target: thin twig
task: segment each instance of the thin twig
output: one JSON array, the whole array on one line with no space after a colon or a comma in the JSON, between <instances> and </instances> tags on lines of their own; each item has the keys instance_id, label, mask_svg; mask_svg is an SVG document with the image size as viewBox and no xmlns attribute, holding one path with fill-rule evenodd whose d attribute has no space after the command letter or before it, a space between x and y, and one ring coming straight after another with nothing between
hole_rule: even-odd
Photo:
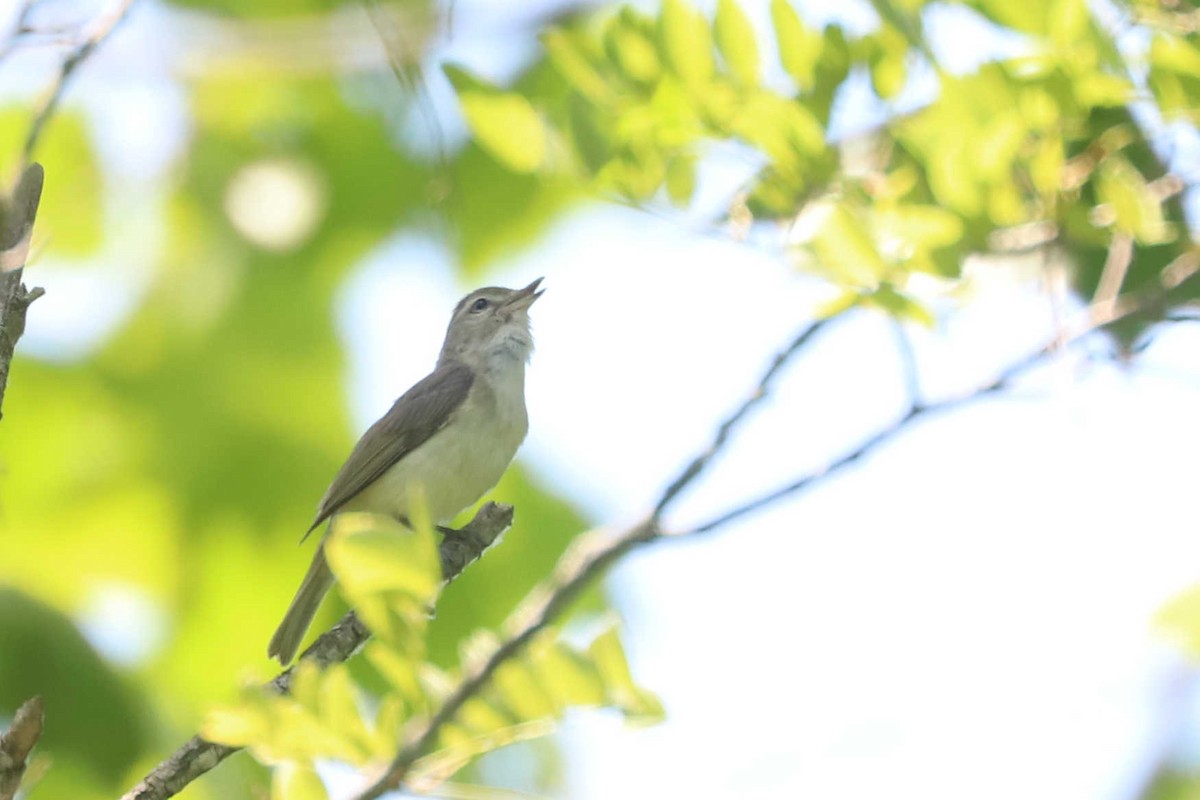
<instances>
[{"instance_id":1,"label":"thin twig","mask_svg":"<svg viewBox=\"0 0 1200 800\"><path fill-rule=\"evenodd\" d=\"M19 788L27 766L29 755L41 736L44 719L43 700L39 697L35 696L20 706L16 713L8 730L0 734L0 800L12 800Z\"/></svg>"},{"instance_id":2,"label":"thin twig","mask_svg":"<svg viewBox=\"0 0 1200 800\"><path fill-rule=\"evenodd\" d=\"M12 361L17 343L24 332L28 307L45 292L39 287L29 289L21 282L44 181L42 165L34 163L25 168L11 198L0 197L0 408L2 406Z\"/></svg>"},{"instance_id":3,"label":"thin twig","mask_svg":"<svg viewBox=\"0 0 1200 800\"><path fill-rule=\"evenodd\" d=\"M445 725L451 721L465 704L482 690L499 667L517 654L540 632L563 612L592 581L629 551L641 544L651 541L660 534L653 521L647 520L630 529L616 540L582 558L574 552L565 555L552 578L532 591L511 618L522 621L503 643L484 662L467 670L459 685L417 735L402 748L382 775L358 796L356 800L372 800L400 787L414 763L426 753Z\"/></svg>"},{"instance_id":4,"label":"thin twig","mask_svg":"<svg viewBox=\"0 0 1200 800\"><path fill-rule=\"evenodd\" d=\"M652 511L651 518L658 519L672 501L700 474L723 448L733 430L753 407L765 398L776 375L784 365L822 330L833 318L815 321L807 327L783 350L777 354L753 391L734 412L719 426L709 447L697 456L693 460L666 489Z\"/></svg>"},{"instance_id":5,"label":"thin twig","mask_svg":"<svg viewBox=\"0 0 1200 800\"><path fill-rule=\"evenodd\" d=\"M126 17L134 0L116 0L110 9L93 20L91 30L66 58L61 65L58 76L45 95L33 118L24 146L23 155L24 162L29 164L44 127L56 108L72 75L80 64L90 57L99 45L103 43L122 20Z\"/></svg>"},{"instance_id":6,"label":"thin twig","mask_svg":"<svg viewBox=\"0 0 1200 800\"><path fill-rule=\"evenodd\" d=\"M138 785L122 796L122 800L163 800L176 794L194 780L212 769L229 756L241 749L208 741L198 736L194 736L148 774ZM451 581L493 544L500 535L512 525L513 507L489 502L481 507L472 521L454 536L444 538L439 547L444 580ZM351 610L332 628L321 635L300 657L299 661L311 661L323 668L347 660L370 638L371 633ZM273 690L285 695L289 690L293 667L284 671L267 685Z\"/></svg>"},{"instance_id":7,"label":"thin twig","mask_svg":"<svg viewBox=\"0 0 1200 800\"><path fill-rule=\"evenodd\" d=\"M1133 252L1133 237L1127 233L1118 232L1113 235L1092 302L1093 306L1102 309L1111 306L1119 295L1132 260Z\"/></svg>"},{"instance_id":8,"label":"thin twig","mask_svg":"<svg viewBox=\"0 0 1200 800\"><path fill-rule=\"evenodd\" d=\"M1064 324L1058 334L1040 348L1008 366L995 377L965 393L930 403L911 402L908 409L892 424L877 432L853 449L824 467L720 514L689 529L671 534L678 536L709 532L811 487L820 480L851 465L876 448L896 436L918 417L945 412L969 404L1007 388L1015 379L1057 352L1104 327L1124 318L1147 310L1162 302L1164 295L1200 271L1200 255L1190 250L1165 268L1159 286L1128 294L1118 300L1107 300L1090 306L1070 325Z\"/></svg>"},{"instance_id":9,"label":"thin twig","mask_svg":"<svg viewBox=\"0 0 1200 800\"><path fill-rule=\"evenodd\" d=\"M820 323L805 330L777 357L748 398L718 429L710 447L696 458L667 489L653 511L645 519L597 546L590 544L592 537L563 557L553 579L535 590L510 620L512 633L486 661L470 670L436 714L401 749L382 775L357 796L355 800L373 800L402 787L409 770L436 740L441 730L471 698L484 688L493 673L558 616L580 592L610 566L633 549L658 540L711 531L804 489L859 459L895 436L920 415L947 410L997 392L1058 349L1061 343L1071 343L1118 320L1163 302L1165 294L1196 274L1200 260L1194 253L1184 266L1173 265L1164 270L1160 288L1154 293L1144 292L1112 305L1111 309L1087 309L1077 326L1056 336L1043 347L1008 366L993 379L965 395L926 405L915 403L897 421L821 471L803 477L782 488L726 512L703 524L675 534L659 528L659 513L708 466L727 441L730 432L763 396L781 365L818 331Z\"/></svg>"}]
</instances>

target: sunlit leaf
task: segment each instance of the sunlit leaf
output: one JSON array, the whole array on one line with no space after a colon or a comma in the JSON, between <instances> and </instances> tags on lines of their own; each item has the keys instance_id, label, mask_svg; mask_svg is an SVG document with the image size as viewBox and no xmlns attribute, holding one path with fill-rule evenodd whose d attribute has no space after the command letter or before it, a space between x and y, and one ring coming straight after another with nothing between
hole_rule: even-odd
<instances>
[{"instance_id":1,"label":"sunlit leaf","mask_svg":"<svg viewBox=\"0 0 1200 800\"><path fill-rule=\"evenodd\" d=\"M898 291L890 283L885 283L865 298L868 304L878 307L897 319L916 322L926 327L932 328L935 322L933 313L913 298Z\"/></svg>"},{"instance_id":2,"label":"sunlit leaf","mask_svg":"<svg viewBox=\"0 0 1200 800\"><path fill-rule=\"evenodd\" d=\"M759 73L759 62L757 42L753 28L737 0L718 0L717 9L714 25L714 34L719 51L735 77L744 85L751 86L757 84Z\"/></svg>"},{"instance_id":3,"label":"sunlit leaf","mask_svg":"<svg viewBox=\"0 0 1200 800\"><path fill-rule=\"evenodd\" d=\"M456 90L466 121L477 141L496 159L516 172L532 172L542 165L546 155L547 145L546 129L540 117L527 98L515 92L504 92L487 84L460 67L446 66L445 71Z\"/></svg>"},{"instance_id":4,"label":"sunlit leaf","mask_svg":"<svg viewBox=\"0 0 1200 800\"><path fill-rule=\"evenodd\" d=\"M638 724L654 724L664 717L662 706L654 695L638 686L634 682L616 627L610 627L593 641L587 652L594 662L605 688L607 697L627 714L627 719Z\"/></svg>"},{"instance_id":5,"label":"sunlit leaf","mask_svg":"<svg viewBox=\"0 0 1200 800\"><path fill-rule=\"evenodd\" d=\"M687 0L664 0L660 20L660 35L661 45L667 62L671 68L685 83L694 88L699 89L711 79L714 69L712 33L704 16L689 4Z\"/></svg>"},{"instance_id":6,"label":"sunlit leaf","mask_svg":"<svg viewBox=\"0 0 1200 800\"><path fill-rule=\"evenodd\" d=\"M413 530L389 518L366 513L343 513L335 518L332 534L325 544L326 555L340 582L357 595L396 591L423 602L429 602L435 597L441 580L439 556L433 534L426 528Z\"/></svg>"},{"instance_id":7,"label":"sunlit leaf","mask_svg":"<svg viewBox=\"0 0 1200 800\"><path fill-rule=\"evenodd\" d=\"M696 169L695 158L688 156L678 156L670 161L667 166L666 185L668 195L673 203L680 207L686 207L690 201L695 188L695 173Z\"/></svg>"},{"instance_id":8,"label":"sunlit leaf","mask_svg":"<svg viewBox=\"0 0 1200 800\"><path fill-rule=\"evenodd\" d=\"M891 26L886 26L873 39L874 45L871 50L872 54L869 62L872 84L877 94L884 99L892 99L903 89L907 78L907 65L908 41L901 33Z\"/></svg>"},{"instance_id":9,"label":"sunlit leaf","mask_svg":"<svg viewBox=\"0 0 1200 800\"><path fill-rule=\"evenodd\" d=\"M820 267L842 285L872 287L886 271L886 265L861 217L842 203L831 203L825 210L821 223L812 243Z\"/></svg>"},{"instance_id":10,"label":"sunlit leaf","mask_svg":"<svg viewBox=\"0 0 1200 800\"><path fill-rule=\"evenodd\" d=\"M788 0L771 0L770 8L778 49L784 68L800 88L807 89L813 85L815 78L815 70L822 53L822 38L819 33L806 27Z\"/></svg>"},{"instance_id":11,"label":"sunlit leaf","mask_svg":"<svg viewBox=\"0 0 1200 800\"><path fill-rule=\"evenodd\" d=\"M95 251L103 241L103 201L100 170L91 141L91 133L82 114L60 110L46 124L33 156L46 166L46 177L37 215L35 230L36 241L44 242L50 253L69 258L85 257ZM10 107L0 110L0 175L11 175L31 122L29 109L23 107Z\"/></svg>"},{"instance_id":12,"label":"sunlit leaf","mask_svg":"<svg viewBox=\"0 0 1200 800\"><path fill-rule=\"evenodd\" d=\"M632 8L625 6L610 21L605 33L604 44L609 57L628 80L647 86L652 86L658 82L663 72L663 62L656 42L658 35L654 21Z\"/></svg>"},{"instance_id":13,"label":"sunlit leaf","mask_svg":"<svg viewBox=\"0 0 1200 800\"><path fill-rule=\"evenodd\" d=\"M1189 588L1174 598L1157 612L1155 619L1156 624L1181 645L1192 659L1200 661L1200 584Z\"/></svg>"},{"instance_id":14,"label":"sunlit leaf","mask_svg":"<svg viewBox=\"0 0 1200 800\"><path fill-rule=\"evenodd\" d=\"M542 35L541 40L552 63L574 89L595 105L610 105L613 101L613 92L609 83L587 56L584 38L574 31L570 31L559 28L551 28Z\"/></svg>"},{"instance_id":15,"label":"sunlit leaf","mask_svg":"<svg viewBox=\"0 0 1200 800\"><path fill-rule=\"evenodd\" d=\"M271 792L271 800L327 800L328 796L324 785L311 764L289 761L279 765L274 771Z\"/></svg>"}]
</instances>

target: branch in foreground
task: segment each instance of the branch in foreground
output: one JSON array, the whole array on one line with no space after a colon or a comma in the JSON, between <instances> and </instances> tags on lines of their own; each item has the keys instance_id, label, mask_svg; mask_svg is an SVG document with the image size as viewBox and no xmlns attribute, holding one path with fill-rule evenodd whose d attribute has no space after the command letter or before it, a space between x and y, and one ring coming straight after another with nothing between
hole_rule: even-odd
<instances>
[{"instance_id":1,"label":"branch in foreground","mask_svg":"<svg viewBox=\"0 0 1200 800\"><path fill-rule=\"evenodd\" d=\"M388 792L401 788L410 770L434 743L442 727L449 723L466 703L483 689L494 672L548 625L603 571L635 548L658 540L711 531L800 491L807 489L887 442L918 417L931 412L948 410L1002 390L1018 377L1067 344L1072 343L1119 320L1162 304L1167 294L1200 272L1200 255L1189 252L1167 267L1161 277L1161 286L1088 308L1073 329L1001 371L996 378L963 395L926 405L914 396L909 409L902 417L829 466L687 530L673 533L660 528L660 512L706 469L725 444L732 430L763 397L775 375L818 331L820 324L809 327L779 354L747 399L718 429L709 448L696 457L664 493L652 512L643 520L612 538L598 532L583 539L561 559L553 577L535 589L508 621L509 636L486 661L465 674L462 682L420 732L402 748L382 775L357 796L357 800L375 800Z\"/></svg>"},{"instance_id":2,"label":"branch in foreground","mask_svg":"<svg viewBox=\"0 0 1200 800\"><path fill-rule=\"evenodd\" d=\"M44 718L43 702L41 697L35 696L21 705L15 714L8 731L0 734L0 800L12 800L18 790L26 769L29 754L41 736Z\"/></svg>"},{"instance_id":3,"label":"branch in foreground","mask_svg":"<svg viewBox=\"0 0 1200 800\"><path fill-rule=\"evenodd\" d=\"M358 796L357 800L372 800L401 787L409 771L434 742L443 726L450 722L462 707L484 687L497 669L516 654L565 610L573 600L611 565L633 549L663 536L659 523L662 512L697 478L704 473L728 442L731 435L753 407L766 397L776 376L788 362L808 346L832 318L813 323L800 332L787 347L777 354L750 394L718 427L709 446L692 460L669 485L646 518L611 540L600 531L582 537L559 561L552 576L534 589L508 619L509 636L485 661L469 670L456 690L447 699L418 735L403 747L382 775Z\"/></svg>"},{"instance_id":4,"label":"branch in foreground","mask_svg":"<svg viewBox=\"0 0 1200 800\"><path fill-rule=\"evenodd\" d=\"M241 749L211 742L196 735L150 772L138 785L122 796L122 800L163 800L176 794L194 780L215 767L226 758ZM440 543L439 551L444 579L447 583L454 579L489 547L511 526L514 513L511 506L489 502L482 506L471 521L453 536L448 536ZM320 636L300 657L299 661L312 661L324 668L332 664L345 661L367 642L372 634L351 610L331 629ZM267 685L275 691L285 694L289 691L293 666L284 671Z\"/></svg>"},{"instance_id":5,"label":"branch in foreground","mask_svg":"<svg viewBox=\"0 0 1200 800\"><path fill-rule=\"evenodd\" d=\"M26 316L29 305L44 293L41 288L27 289L22 282L23 269L28 255L33 226L40 200L45 175L40 164L34 163L25 168L10 198L0 197L0 408L3 402L11 363L17 343L25 330Z\"/></svg>"}]
</instances>

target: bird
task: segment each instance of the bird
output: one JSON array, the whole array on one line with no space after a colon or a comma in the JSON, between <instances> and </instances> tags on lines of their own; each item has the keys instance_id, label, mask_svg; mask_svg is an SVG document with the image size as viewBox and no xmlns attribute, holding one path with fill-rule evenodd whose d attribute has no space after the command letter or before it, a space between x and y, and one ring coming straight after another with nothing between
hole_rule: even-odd
<instances>
[{"instance_id":1,"label":"bird","mask_svg":"<svg viewBox=\"0 0 1200 800\"><path fill-rule=\"evenodd\" d=\"M455 305L434 370L398 398L387 412L362 435L320 501L316 516L304 539L324 523L326 528L308 571L269 644L268 656L290 664L322 600L336 581L323 553L333 517L344 512L367 512L386 515L406 523L415 498L419 496L433 522L445 522L496 486L529 430L524 393L525 370L534 348L528 310L542 294L540 277L520 290L497 287L480 288L466 295Z\"/></svg>"}]
</instances>

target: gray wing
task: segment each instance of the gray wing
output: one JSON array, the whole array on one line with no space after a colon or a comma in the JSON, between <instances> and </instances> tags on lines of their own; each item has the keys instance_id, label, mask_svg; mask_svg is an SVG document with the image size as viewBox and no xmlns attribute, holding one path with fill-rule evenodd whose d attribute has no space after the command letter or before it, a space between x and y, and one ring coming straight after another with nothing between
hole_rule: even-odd
<instances>
[{"instance_id":1,"label":"gray wing","mask_svg":"<svg viewBox=\"0 0 1200 800\"><path fill-rule=\"evenodd\" d=\"M305 537L314 529L406 455L427 440L447 423L452 413L466 398L474 378L473 372L462 364L448 363L440 366L398 398L389 411L365 432L336 476L319 505L317 516Z\"/></svg>"}]
</instances>

